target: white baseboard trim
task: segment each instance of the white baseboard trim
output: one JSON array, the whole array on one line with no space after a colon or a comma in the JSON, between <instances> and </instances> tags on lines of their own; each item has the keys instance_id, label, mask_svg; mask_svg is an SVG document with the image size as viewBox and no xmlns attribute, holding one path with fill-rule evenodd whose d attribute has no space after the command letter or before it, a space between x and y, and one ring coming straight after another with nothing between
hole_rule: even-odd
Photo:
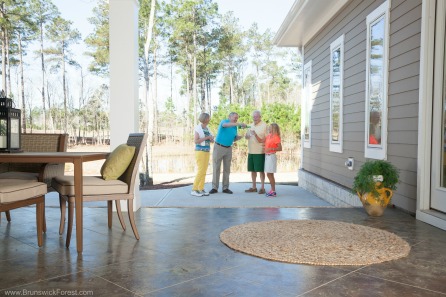
<instances>
[{"instance_id":1,"label":"white baseboard trim","mask_svg":"<svg viewBox=\"0 0 446 297\"><path fill-rule=\"evenodd\" d=\"M435 210L417 210L416 214L416 218L421 221L434 226L441 229L446 230L446 215L442 213L434 211Z\"/></svg>"}]
</instances>

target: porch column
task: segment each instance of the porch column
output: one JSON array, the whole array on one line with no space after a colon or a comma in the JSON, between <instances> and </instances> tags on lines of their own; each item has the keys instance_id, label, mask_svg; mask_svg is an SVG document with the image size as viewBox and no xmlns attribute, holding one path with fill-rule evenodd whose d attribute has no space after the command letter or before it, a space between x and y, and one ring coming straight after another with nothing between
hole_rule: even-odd
<instances>
[{"instance_id":1,"label":"porch column","mask_svg":"<svg viewBox=\"0 0 446 297\"><path fill-rule=\"evenodd\" d=\"M138 16L139 6L137 0L109 0L109 35L110 43L109 47L110 55L110 131L111 151L119 145L126 142L129 134L139 131L139 114L138 109L139 105L138 94ZM141 205L139 189L139 182L137 179L135 189L134 210L139 209ZM125 203L123 210L128 209Z\"/></svg>"}]
</instances>

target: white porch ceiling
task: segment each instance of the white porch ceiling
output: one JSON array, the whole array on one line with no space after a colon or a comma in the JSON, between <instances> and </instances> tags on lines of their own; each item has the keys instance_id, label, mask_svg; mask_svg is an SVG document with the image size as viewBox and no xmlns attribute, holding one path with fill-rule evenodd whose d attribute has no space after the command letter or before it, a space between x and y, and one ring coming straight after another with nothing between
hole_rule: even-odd
<instances>
[{"instance_id":1,"label":"white porch ceiling","mask_svg":"<svg viewBox=\"0 0 446 297\"><path fill-rule=\"evenodd\" d=\"M279 46L286 47L301 47L304 45L335 15L350 0L296 0L279 29L274 39L274 43Z\"/></svg>"}]
</instances>

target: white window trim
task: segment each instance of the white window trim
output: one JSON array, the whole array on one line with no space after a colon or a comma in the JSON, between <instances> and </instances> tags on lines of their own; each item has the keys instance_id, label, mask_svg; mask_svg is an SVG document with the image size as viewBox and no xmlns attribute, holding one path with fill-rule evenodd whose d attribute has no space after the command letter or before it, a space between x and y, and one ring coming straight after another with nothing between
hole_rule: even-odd
<instances>
[{"instance_id":1,"label":"white window trim","mask_svg":"<svg viewBox=\"0 0 446 297\"><path fill-rule=\"evenodd\" d=\"M388 63L389 41L389 10L390 8L389 1L386 1L367 16L367 38L366 75L365 102L365 158L380 159L386 160L387 156L387 124L388 120L387 116L388 102ZM381 119L382 128L381 141L381 146L371 147L368 145L369 139L368 131L369 131L369 77L370 51L370 34L371 24L383 16L384 15L385 20L384 31L384 63L383 78L384 82L382 114Z\"/></svg>"},{"instance_id":2,"label":"white window trim","mask_svg":"<svg viewBox=\"0 0 446 297\"><path fill-rule=\"evenodd\" d=\"M329 144L329 150L332 152L343 153L343 85L344 63L344 35L342 35L330 44L330 50L330 121ZM332 52L340 48L341 59L340 60L340 87L339 94L340 92L339 113L339 130L338 141L334 142L332 141L333 121L332 117L333 117L332 103L333 101L333 85L332 87L333 79L333 65Z\"/></svg>"},{"instance_id":3,"label":"white window trim","mask_svg":"<svg viewBox=\"0 0 446 297\"><path fill-rule=\"evenodd\" d=\"M304 89L303 95L304 95L302 107L303 113L301 126L302 134L302 143L304 144L304 148L311 148L311 110L313 105L313 101L311 92L312 88L312 62L311 60L305 64L303 69ZM306 118L309 117L309 138L307 141L305 138L305 126ZM307 70L307 69L310 69L309 76L309 84L307 88L306 86L305 74ZM309 111L308 115L306 110L309 110ZM309 105L309 109L308 109L308 105Z\"/></svg>"}]
</instances>

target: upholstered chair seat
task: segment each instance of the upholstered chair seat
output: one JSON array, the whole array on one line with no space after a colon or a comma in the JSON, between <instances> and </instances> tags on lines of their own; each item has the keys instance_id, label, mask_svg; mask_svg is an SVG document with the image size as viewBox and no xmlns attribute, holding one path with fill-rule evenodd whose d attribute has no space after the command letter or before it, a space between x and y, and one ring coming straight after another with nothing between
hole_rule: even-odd
<instances>
[{"instance_id":1,"label":"upholstered chair seat","mask_svg":"<svg viewBox=\"0 0 446 297\"><path fill-rule=\"evenodd\" d=\"M128 184L120 180L105 180L101 177L95 176L83 176L83 195L97 195L120 194L128 194ZM74 180L73 176L63 176L54 178L52 185L53 189L62 195L67 196L75 196L74 185Z\"/></svg>"},{"instance_id":2,"label":"upholstered chair seat","mask_svg":"<svg viewBox=\"0 0 446 297\"><path fill-rule=\"evenodd\" d=\"M18 208L31 205L36 204L36 218L37 230L38 246L42 246L43 242L43 237L42 235L43 231L44 209L44 196L47 192L47 184L35 181L19 179L0 179L0 211L7 211Z\"/></svg>"}]
</instances>

